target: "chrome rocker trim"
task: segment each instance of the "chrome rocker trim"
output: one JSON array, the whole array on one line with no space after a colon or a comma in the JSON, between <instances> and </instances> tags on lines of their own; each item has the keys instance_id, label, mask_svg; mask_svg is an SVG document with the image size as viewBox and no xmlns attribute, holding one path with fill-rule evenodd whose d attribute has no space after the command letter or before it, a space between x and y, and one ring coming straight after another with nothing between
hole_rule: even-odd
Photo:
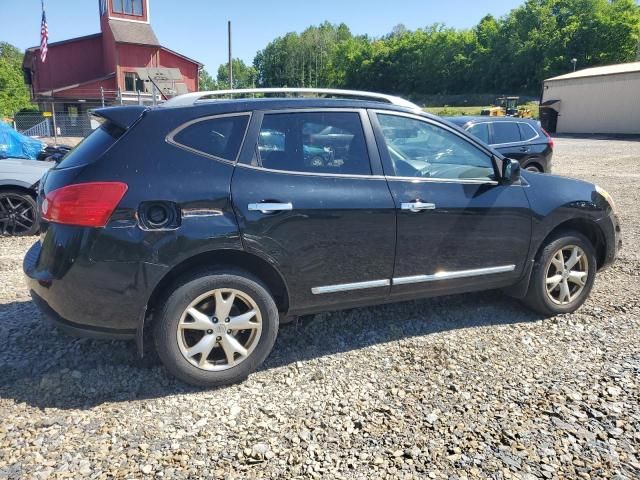
<instances>
[{"instance_id":1,"label":"chrome rocker trim","mask_svg":"<svg viewBox=\"0 0 640 480\"><path fill-rule=\"evenodd\" d=\"M382 280L377 280L361 282L334 285L314 287L311 290L313 294L321 294L341 292L355 290L388 286L392 283L387 279Z\"/></svg>"},{"instance_id":2,"label":"chrome rocker trim","mask_svg":"<svg viewBox=\"0 0 640 480\"><path fill-rule=\"evenodd\" d=\"M470 277L493 274L510 272L515 270L515 265L507 265L503 266L500 266L484 268L446 272L439 272L435 274L427 275L421 275L402 277L393 278L393 285L402 285L416 283L428 282L453 279Z\"/></svg>"}]
</instances>

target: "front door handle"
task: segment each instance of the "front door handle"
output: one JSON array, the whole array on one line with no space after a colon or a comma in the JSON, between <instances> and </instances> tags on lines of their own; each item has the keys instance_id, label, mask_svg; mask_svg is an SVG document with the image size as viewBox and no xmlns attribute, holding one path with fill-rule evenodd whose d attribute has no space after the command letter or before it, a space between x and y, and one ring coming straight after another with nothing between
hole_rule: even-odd
<instances>
[{"instance_id":1,"label":"front door handle","mask_svg":"<svg viewBox=\"0 0 640 480\"><path fill-rule=\"evenodd\" d=\"M424 203L420 201L401 203L401 210L408 210L412 212L417 212L425 210L434 210L437 206L433 203Z\"/></svg>"},{"instance_id":2,"label":"front door handle","mask_svg":"<svg viewBox=\"0 0 640 480\"><path fill-rule=\"evenodd\" d=\"M248 205L248 211L259 211L263 213L273 213L281 211L289 211L293 209L292 203L278 203L265 202L261 203L252 203Z\"/></svg>"},{"instance_id":3,"label":"front door handle","mask_svg":"<svg viewBox=\"0 0 640 480\"><path fill-rule=\"evenodd\" d=\"M529 150L529 148L527 147L521 147L520 150L522 152L528 152Z\"/></svg>"}]
</instances>

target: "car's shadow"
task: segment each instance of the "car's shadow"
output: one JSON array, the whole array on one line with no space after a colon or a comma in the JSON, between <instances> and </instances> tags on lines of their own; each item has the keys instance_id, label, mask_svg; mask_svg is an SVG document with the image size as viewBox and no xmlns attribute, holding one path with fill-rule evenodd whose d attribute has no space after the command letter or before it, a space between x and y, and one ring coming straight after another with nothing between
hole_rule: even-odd
<instances>
[{"instance_id":1,"label":"car's shadow","mask_svg":"<svg viewBox=\"0 0 640 480\"><path fill-rule=\"evenodd\" d=\"M44 319L32 302L22 301L0 305L0 397L42 408L88 408L103 403L158 397L197 390L184 385L170 377L158 363L138 360L134 342L79 339L66 336L59 332ZM405 338L424 336L448 330L535 321L542 318L515 301L497 292L481 293L421 300L317 315L313 321L282 326L273 352L261 367L262 371L332 354L356 350Z\"/></svg>"}]
</instances>

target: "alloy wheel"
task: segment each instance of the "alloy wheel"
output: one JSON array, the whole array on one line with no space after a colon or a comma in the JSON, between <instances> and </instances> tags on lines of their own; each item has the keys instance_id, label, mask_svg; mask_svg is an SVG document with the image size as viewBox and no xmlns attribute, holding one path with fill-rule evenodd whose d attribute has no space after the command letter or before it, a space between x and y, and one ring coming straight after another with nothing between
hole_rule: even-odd
<instances>
[{"instance_id":1,"label":"alloy wheel","mask_svg":"<svg viewBox=\"0 0 640 480\"><path fill-rule=\"evenodd\" d=\"M550 300L554 303L560 305L566 305L578 298L583 291L587 283L589 265L587 256L583 249L574 245L568 245L560 249L553 255L548 263L546 270L546 292Z\"/></svg>"},{"instance_id":2,"label":"alloy wheel","mask_svg":"<svg viewBox=\"0 0 640 480\"><path fill-rule=\"evenodd\" d=\"M209 371L221 371L234 367L248 358L258 344L262 331L262 317L256 302L246 293L233 289L218 288L201 295L189 304L179 320L177 328L177 338L179 349L186 360L198 368Z\"/></svg>"},{"instance_id":3,"label":"alloy wheel","mask_svg":"<svg viewBox=\"0 0 640 480\"><path fill-rule=\"evenodd\" d=\"M21 195L8 193L0 196L0 234L5 235L19 235L29 231L32 229L36 220L36 214L31 203Z\"/></svg>"}]
</instances>

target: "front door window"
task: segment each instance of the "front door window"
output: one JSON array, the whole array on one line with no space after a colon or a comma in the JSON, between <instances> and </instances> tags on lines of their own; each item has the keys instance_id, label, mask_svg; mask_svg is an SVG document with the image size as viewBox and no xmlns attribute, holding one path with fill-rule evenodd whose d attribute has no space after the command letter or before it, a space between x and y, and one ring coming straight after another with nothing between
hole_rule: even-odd
<instances>
[{"instance_id":1,"label":"front door window","mask_svg":"<svg viewBox=\"0 0 640 480\"><path fill-rule=\"evenodd\" d=\"M460 136L441 127L413 118L395 115L379 114L378 118L393 170L392 175L402 177L429 178L451 180L495 180L495 172L491 157L474 145Z\"/></svg>"}]
</instances>

